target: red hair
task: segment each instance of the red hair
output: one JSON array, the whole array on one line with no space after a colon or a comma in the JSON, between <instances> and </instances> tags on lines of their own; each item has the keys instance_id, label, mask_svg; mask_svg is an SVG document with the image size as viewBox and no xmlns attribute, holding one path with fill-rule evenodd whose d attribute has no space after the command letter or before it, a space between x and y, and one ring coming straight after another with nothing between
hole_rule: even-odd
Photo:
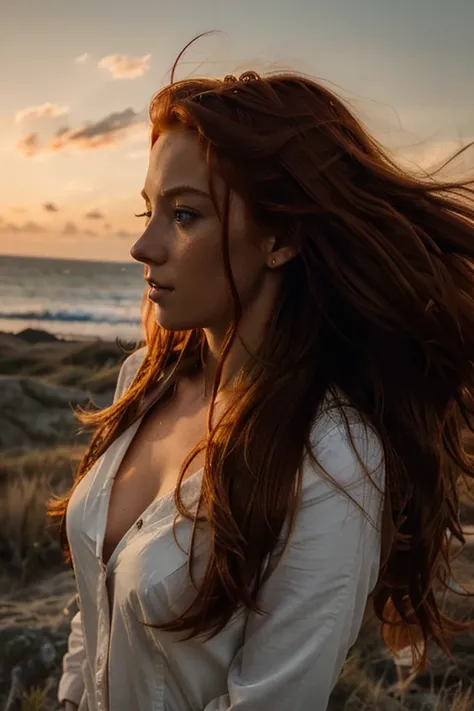
<instances>
[{"instance_id":1,"label":"red hair","mask_svg":"<svg viewBox=\"0 0 474 711\"><path fill-rule=\"evenodd\" d=\"M471 425L471 404L474 393L474 212L472 183L414 177L397 165L338 97L321 84L294 73L279 73L264 77L252 72L223 80L207 78L174 81L175 62L170 82L151 101L152 144L167 129L186 130L196 135L209 167L210 190L217 173L229 189L221 216L223 260L234 300L234 314L215 375L214 395L242 313L229 262L228 200L232 190L242 197L256 223L282 243L294 244L298 255L287 264L274 317L225 418L208 433L202 495L208 510L212 556L191 612L160 628L217 634L240 604L255 610L263 561L275 546L286 519L295 520L303 457L310 448L309 434L326 393L341 394L380 437L386 465L385 557L372 605L383 626L385 642L395 650L412 643L418 663L426 664L426 643L430 637L448 652L448 639L469 626L449 618L441 611L436 592L452 574L446 532L464 544L458 513L458 478L474 474L472 458L466 449L462 431ZM205 334L199 329L182 332L166 331L155 323L149 302L143 301L143 322L148 350L130 389L112 406L96 413L82 413L79 418L96 429L78 469L75 485L129 422L139 402L165 368L176 361L199 367ZM63 522L71 492L50 504L50 515L63 523L63 543L69 552ZM188 515L182 504L178 483L175 502L181 514ZM197 449L184 461L180 480L196 453ZM255 496L256 478L262 493Z\"/></svg>"}]
</instances>

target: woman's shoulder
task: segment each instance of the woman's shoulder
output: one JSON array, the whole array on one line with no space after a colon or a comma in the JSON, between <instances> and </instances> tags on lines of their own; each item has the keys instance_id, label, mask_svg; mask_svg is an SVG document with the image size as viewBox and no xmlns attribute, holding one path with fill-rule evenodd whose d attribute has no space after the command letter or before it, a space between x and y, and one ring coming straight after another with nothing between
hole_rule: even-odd
<instances>
[{"instance_id":1,"label":"woman's shoulder","mask_svg":"<svg viewBox=\"0 0 474 711\"><path fill-rule=\"evenodd\" d=\"M125 359L122 365L122 369L127 373L132 373L135 375L144 359L147 352L147 346L145 345L128 355Z\"/></svg>"},{"instance_id":2,"label":"woman's shoulder","mask_svg":"<svg viewBox=\"0 0 474 711\"><path fill-rule=\"evenodd\" d=\"M145 357L147 350L147 346L143 346L127 356L121 366L117 380L114 396L114 402L127 390L132 381L139 369Z\"/></svg>"},{"instance_id":3,"label":"woman's shoulder","mask_svg":"<svg viewBox=\"0 0 474 711\"><path fill-rule=\"evenodd\" d=\"M308 453L306 485L312 485L323 496L337 493L337 488L366 490L371 481L383 490L385 474L383 446L379 436L375 430L358 411L343 399L339 399L333 396L327 396L313 425L310 438L312 456Z\"/></svg>"}]
</instances>

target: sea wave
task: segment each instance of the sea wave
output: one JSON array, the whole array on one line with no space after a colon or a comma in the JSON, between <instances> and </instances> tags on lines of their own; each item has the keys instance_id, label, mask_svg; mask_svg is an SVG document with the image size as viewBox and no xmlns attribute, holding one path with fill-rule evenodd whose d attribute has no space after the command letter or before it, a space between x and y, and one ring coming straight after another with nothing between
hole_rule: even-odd
<instances>
[{"instance_id":1,"label":"sea wave","mask_svg":"<svg viewBox=\"0 0 474 711\"><path fill-rule=\"evenodd\" d=\"M44 310L15 312L0 312L0 319L9 320L34 321L44 321L49 322L53 321L68 322L102 323L113 324L123 324L136 325L140 323L139 319L130 317L123 314L100 313L100 312L76 310L64 310L52 311L45 309Z\"/></svg>"}]
</instances>

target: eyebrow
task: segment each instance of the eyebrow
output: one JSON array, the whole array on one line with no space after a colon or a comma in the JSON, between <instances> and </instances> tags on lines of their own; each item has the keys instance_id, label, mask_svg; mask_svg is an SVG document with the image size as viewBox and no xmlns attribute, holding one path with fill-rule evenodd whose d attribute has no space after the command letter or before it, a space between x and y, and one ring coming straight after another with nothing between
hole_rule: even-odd
<instances>
[{"instance_id":1,"label":"eyebrow","mask_svg":"<svg viewBox=\"0 0 474 711\"><path fill-rule=\"evenodd\" d=\"M197 188L187 185L178 185L165 190L160 191L159 196L161 198L168 199L176 196L177 195L189 194L193 194L197 195L201 197L210 198L210 195L206 192ZM145 200L149 200L149 199L144 188L141 191L141 195Z\"/></svg>"}]
</instances>

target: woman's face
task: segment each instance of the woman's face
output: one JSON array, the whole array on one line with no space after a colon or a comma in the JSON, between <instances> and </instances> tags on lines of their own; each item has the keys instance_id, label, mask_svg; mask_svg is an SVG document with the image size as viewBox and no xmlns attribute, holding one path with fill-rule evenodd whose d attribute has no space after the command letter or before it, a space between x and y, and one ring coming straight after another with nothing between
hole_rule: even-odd
<instances>
[{"instance_id":1,"label":"woman's face","mask_svg":"<svg viewBox=\"0 0 474 711\"><path fill-rule=\"evenodd\" d=\"M154 297L157 322L167 330L183 330L195 328L226 330L232 317L232 301L224 269L222 250L222 226L209 193L207 167L194 133L173 129L162 134L151 150L144 191L147 215L144 232L131 249L131 257L146 265L145 278L171 288ZM234 192L231 202L229 220L229 244L231 268L244 312L256 299L264 281L268 257L264 250L263 240L256 239L256 229L246 214L242 200ZM216 182L217 195L221 212L225 185L219 178Z\"/></svg>"}]
</instances>

